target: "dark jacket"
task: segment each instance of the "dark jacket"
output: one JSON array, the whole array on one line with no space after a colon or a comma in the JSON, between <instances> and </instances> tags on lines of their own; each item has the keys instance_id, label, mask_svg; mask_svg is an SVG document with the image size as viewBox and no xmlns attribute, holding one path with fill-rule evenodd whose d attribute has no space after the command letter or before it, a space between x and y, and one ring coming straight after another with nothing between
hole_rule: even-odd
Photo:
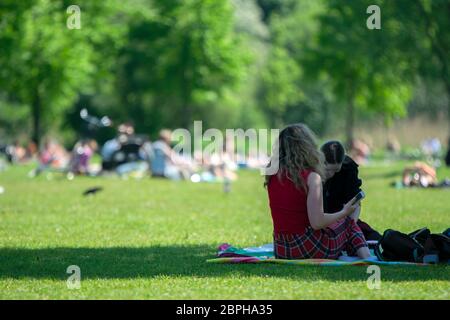
<instances>
[{"instance_id":1,"label":"dark jacket","mask_svg":"<svg viewBox=\"0 0 450 320\"><path fill-rule=\"evenodd\" d=\"M342 210L344 204L351 200L357 193L361 191L362 181L358 176L358 165L349 156L345 156L341 170L335 174L332 178L328 179L324 185L323 192L324 212L329 213L334 213ZM358 224L363 232L366 240L378 240L382 237L378 232L373 229L366 223L358 219Z\"/></svg>"}]
</instances>

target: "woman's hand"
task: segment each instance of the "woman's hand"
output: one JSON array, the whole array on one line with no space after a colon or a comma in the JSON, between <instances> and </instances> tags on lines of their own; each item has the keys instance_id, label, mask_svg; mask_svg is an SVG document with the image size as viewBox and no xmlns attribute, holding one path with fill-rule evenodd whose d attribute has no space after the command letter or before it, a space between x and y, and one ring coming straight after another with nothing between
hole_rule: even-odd
<instances>
[{"instance_id":1,"label":"woman's hand","mask_svg":"<svg viewBox=\"0 0 450 320\"><path fill-rule=\"evenodd\" d=\"M351 199L348 203L345 204L342 210L342 213L343 211L345 217L350 215L356 211L360 206L360 202L359 201L354 204L352 204L354 200L355 199Z\"/></svg>"}]
</instances>

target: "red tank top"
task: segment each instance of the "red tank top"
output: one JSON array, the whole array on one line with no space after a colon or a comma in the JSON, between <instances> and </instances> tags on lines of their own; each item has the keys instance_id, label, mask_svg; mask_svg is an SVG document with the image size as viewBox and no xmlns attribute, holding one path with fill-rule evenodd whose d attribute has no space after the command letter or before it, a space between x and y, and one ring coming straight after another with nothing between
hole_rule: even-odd
<instances>
[{"instance_id":1,"label":"red tank top","mask_svg":"<svg viewBox=\"0 0 450 320\"><path fill-rule=\"evenodd\" d=\"M297 189L294 183L285 176L280 179L275 175L270 178L268 185L268 193L271 212L274 228L274 233L283 234L300 234L305 232L306 227L310 226L307 209L307 193L303 188ZM300 174L304 181L306 185L308 177L312 170L305 170Z\"/></svg>"}]
</instances>

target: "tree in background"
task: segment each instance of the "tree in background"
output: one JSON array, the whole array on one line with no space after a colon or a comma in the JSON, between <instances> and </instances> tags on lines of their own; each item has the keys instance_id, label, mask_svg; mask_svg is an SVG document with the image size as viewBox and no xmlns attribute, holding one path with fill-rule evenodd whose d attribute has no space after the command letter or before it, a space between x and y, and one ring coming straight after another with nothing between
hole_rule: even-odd
<instances>
[{"instance_id":1,"label":"tree in background","mask_svg":"<svg viewBox=\"0 0 450 320\"><path fill-rule=\"evenodd\" d=\"M0 63L2 71L0 75L0 88L6 100L14 103L17 108L29 106L32 123L32 132L31 137L38 145L44 132L61 121L63 112L72 105L80 91L89 89L95 77L102 78L105 74L103 66L107 65L107 59L100 57L101 49L108 45L114 45L114 38L120 34L114 27L116 23L108 24L112 19L103 19L111 13L112 3L106 4L87 2L80 4L82 12L82 29L69 29L66 24L68 15L66 11L69 3L65 1L36 0L24 2L7 0L0 5L3 32L0 33L0 41L2 49Z\"/></svg>"},{"instance_id":2,"label":"tree in background","mask_svg":"<svg viewBox=\"0 0 450 320\"><path fill-rule=\"evenodd\" d=\"M396 39L403 49L401 53L408 59L413 76L421 76L428 82L442 83L447 97L447 111L450 133L450 61L449 57L450 47L450 0L417 0L411 1L401 0L386 3L386 7L395 10L398 23L398 27L402 29L403 36Z\"/></svg>"},{"instance_id":3,"label":"tree in background","mask_svg":"<svg viewBox=\"0 0 450 320\"><path fill-rule=\"evenodd\" d=\"M307 123L315 131L322 134L331 127L328 121L331 105L331 97L329 88L324 81L312 81L311 77L304 71L309 68L303 62L309 44L313 42L319 30L318 16L326 11L326 7L323 1L306 2L292 1L281 2L279 7L274 7L274 2L269 1L272 5L269 18L271 37L271 54L262 74L261 81L261 108L266 112L270 125L278 127L282 124L302 121Z\"/></svg>"},{"instance_id":4,"label":"tree in background","mask_svg":"<svg viewBox=\"0 0 450 320\"><path fill-rule=\"evenodd\" d=\"M346 126L346 139L349 144L354 137L355 116L357 108L373 110L384 115L388 120L395 116L405 115L406 106L410 98L411 89L409 84L403 75L407 72L408 66L394 40L398 38L401 31L396 27L395 10L386 10L381 0L377 2L382 8L382 30L369 30L366 25L367 14L366 9L374 1L352 1L346 2L331 0L327 2L327 10L320 16L320 30L317 37L317 41L311 47L309 54L302 62L308 67L309 74L326 77L331 81L334 93L338 100L337 102L345 105Z\"/></svg>"},{"instance_id":5,"label":"tree in background","mask_svg":"<svg viewBox=\"0 0 450 320\"><path fill-rule=\"evenodd\" d=\"M269 60L270 42L270 35L269 26L263 20L263 11L258 4L256 0L233 0L234 14L234 29L241 43L246 45L242 48L246 61L243 76L239 86L233 91L231 104L237 110L239 115L237 119L227 124L227 129L231 126L246 128L255 127L260 128L267 127L267 120L263 109L258 98L260 94L259 88L260 80Z\"/></svg>"},{"instance_id":6,"label":"tree in background","mask_svg":"<svg viewBox=\"0 0 450 320\"><path fill-rule=\"evenodd\" d=\"M68 0L39 0L21 1L5 0L0 3L0 129L12 136L30 131L35 141L48 132L56 132L66 141L72 143L80 126L79 109L86 107L94 114L111 116L116 122L130 120L135 123L137 131L153 135L162 127L189 127L194 119L202 119L206 125L219 128L280 126L292 122L304 121L320 135L339 129L345 122L347 140L352 141L354 124L373 116L384 117L386 123L409 112L441 112L447 108L450 122L448 59L449 33L448 9L450 0L343 1L331 0L140 0L80 1L82 30L69 30L66 26ZM373 4L381 6L382 30L370 30L366 28L367 7Z\"/></svg>"},{"instance_id":7,"label":"tree in background","mask_svg":"<svg viewBox=\"0 0 450 320\"><path fill-rule=\"evenodd\" d=\"M286 113L287 108L298 103L302 97L302 93L298 85L300 77L300 69L296 62L289 55L283 47L274 46L271 51L269 56L267 65L261 77L261 97L262 107L267 115L269 124L276 128L282 126L284 122L283 117Z\"/></svg>"},{"instance_id":8,"label":"tree in background","mask_svg":"<svg viewBox=\"0 0 450 320\"><path fill-rule=\"evenodd\" d=\"M127 44L123 49L119 58L122 67L118 79L118 87L123 105L136 115L137 125L142 129L156 131L160 125L180 126L188 128L192 125L194 119L203 119L220 106L242 77L243 73L244 61L241 45L233 30L233 10L229 1L199 0L162 0L153 2L156 15L150 19L139 19L132 23Z\"/></svg>"},{"instance_id":9,"label":"tree in background","mask_svg":"<svg viewBox=\"0 0 450 320\"><path fill-rule=\"evenodd\" d=\"M449 57L450 51L450 21L449 17L450 11L450 0L438 0L434 1L418 0L415 4L417 5L419 13L423 20L422 29L425 34L428 43L427 48L433 58L428 60L425 56L422 60L423 72L421 73L425 76L432 75L431 78L439 78L444 85L447 95L447 112L449 124L449 134L450 132L450 61Z\"/></svg>"}]
</instances>

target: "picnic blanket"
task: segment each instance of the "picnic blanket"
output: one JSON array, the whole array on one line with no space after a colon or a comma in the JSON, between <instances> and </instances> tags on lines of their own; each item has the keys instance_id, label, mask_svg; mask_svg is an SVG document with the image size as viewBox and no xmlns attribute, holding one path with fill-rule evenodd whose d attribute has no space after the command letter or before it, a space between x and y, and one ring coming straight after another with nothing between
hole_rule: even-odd
<instances>
[{"instance_id":1,"label":"picnic blanket","mask_svg":"<svg viewBox=\"0 0 450 320\"><path fill-rule=\"evenodd\" d=\"M223 243L218 248L217 258L207 260L208 263L270 263L281 264L304 265L333 266L344 266L367 265L375 264L380 265L391 265L414 266L425 266L429 264L395 261L381 261L375 256L368 259L360 259L357 257L351 257L343 254L338 260L326 259L300 259L296 260L278 259L274 257L273 247L272 243L256 247L241 248L234 247L227 243Z\"/></svg>"}]
</instances>

